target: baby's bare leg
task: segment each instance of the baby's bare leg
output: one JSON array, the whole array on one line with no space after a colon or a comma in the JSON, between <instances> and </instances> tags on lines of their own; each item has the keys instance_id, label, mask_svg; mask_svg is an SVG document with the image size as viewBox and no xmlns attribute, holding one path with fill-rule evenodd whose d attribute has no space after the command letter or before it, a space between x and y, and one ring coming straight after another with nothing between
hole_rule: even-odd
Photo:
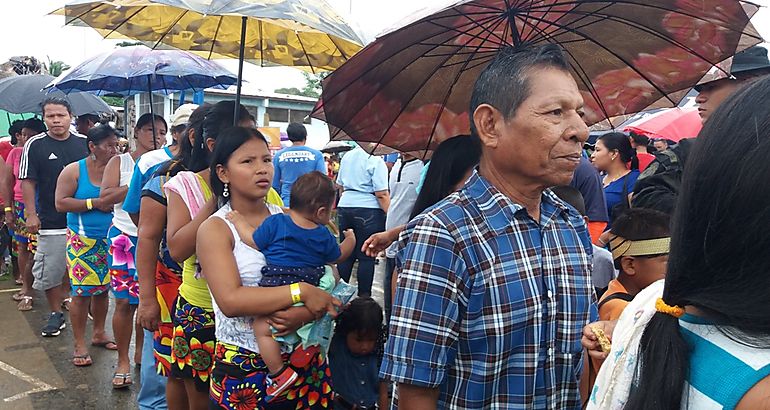
<instances>
[{"instance_id":1,"label":"baby's bare leg","mask_svg":"<svg viewBox=\"0 0 770 410\"><path fill-rule=\"evenodd\" d=\"M280 343L273 338L272 333L265 317L255 317L252 327L253 328L257 344L259 348L261 357L267 366L271 375L275 375L283 369L284 363L281 354Z\"/></svg>"}]
</instances>

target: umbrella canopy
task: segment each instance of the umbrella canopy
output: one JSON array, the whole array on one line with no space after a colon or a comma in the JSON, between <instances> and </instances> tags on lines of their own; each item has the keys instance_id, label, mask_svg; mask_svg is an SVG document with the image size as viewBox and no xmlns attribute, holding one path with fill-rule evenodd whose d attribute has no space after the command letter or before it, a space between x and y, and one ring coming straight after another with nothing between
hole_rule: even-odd
<instances>
[{"instance_id":1,"label":"umbrella canopy","mask_svg":"<svg viewBox=\"0 0 770 410\"><path fill-rule=\"evenodd\" d=\"M98 1L78 0L54 12L66 16L66 24L85 25L95 29L106 38L130 38L145 42L154 47L165 46L191 51L206 58L234 58L264 65L290 66L312 72L333 70L362 48L363 41L324 0L265 0L257 1L235 0L126 0ZM244 46L244 54L240 54L242 17L247 17Z\"/></svg>"},{"instance_id":2,"label":"umbrella canopy","mask_svg":"<svg viewBox=\"0 0 770 410\"><path fill-rule=\"evenodd\" d=\"M702 121L697 108L676 108L660 110L624 124L620 127L627 132L632 131L653 138L662 138L677 142L684 138L689 138L696 137L702 128Z\"/></svg>"},{"instance_id":3,"label":"umbrella canopy","mask_svg":"<svg viewBox=\"0 0 770 410\"><path fill-rule=\"evenodd\" d=\"M99 97L85 93L77 93L65 94L59 90L48 94L43 90L46 85L53 81L55 77L48 75L21 75L0 80L0 109L13 113L42 113L41 103L48 97L60 97L68 100L72 107L74 115L113 113L112 109Z\"/></svg>"},{"instance_id":4,"label":"umbrella canopy","mask_svg":"<svg viewBox=\"0 0 770 410\"><path fill-rule=\"evenodd\" d=\"M124 97L146 92L167 94L185 90L199 91L212 87L223 89L237 83L237 77L220 65L188 52L177 50L153 50L144 46L120 47L92 57L70 70L50 84L51 90L60 90L66 93L77 91L85 91L101 95L119 95Z\"/></svg>"},{"instance_id":5,"label":"umbrella canopy","mask_svg":"<svg viewBox=\"0 0 770 410\"><path fill-rule=\"evenodd\" d=\"M700 80L711 67L742 49L759 42L761 38L749 21L757 7L735 0L672 1L668 0L579 1L569 0L463 0L426 15L378 38L328 77L325 81L322 97L312 115L329 123L332 139L352 139L382 144L404 151L430 149L446 138L469 132L468 108L473 85L480 73L502 47L557 44L563 48L572 72L585 101L586 120L589 125L607 118L641 111L653 104L675 106L683 94Z\"/></svg>"},{"instance_id":6,"label":"umbrella canopy","mask_svg":"<svg viewBox=\"0 0 770 410\"><path fill-rule=\"evenodd\" d=\"M321 152L326 153L338 153L348 151L353 149L354 147L343 141L329 141L321 150Z\"/></svg>"}]
</instances>

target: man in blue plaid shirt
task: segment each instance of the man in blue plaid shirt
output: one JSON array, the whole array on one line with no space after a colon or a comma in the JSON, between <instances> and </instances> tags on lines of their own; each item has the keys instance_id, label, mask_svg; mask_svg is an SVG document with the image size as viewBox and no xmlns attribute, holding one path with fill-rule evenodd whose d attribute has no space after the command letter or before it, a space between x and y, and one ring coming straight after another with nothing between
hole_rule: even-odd
<instances>
[{"instance_id":1,"label":"man in blue plaid shirt","mask_svg":"<svg viewBox=\"0 0 770 410\"><path fill-rule=\"evenodd\" d=\"M588 130L582 118L583 100L561 49L549 44L541 47L502 50L477 79L471 100L472 134L482 146L481 162L464 187L409 223L402 236L398 260L400 271L381 377L398 383L398 405L400 409L580 409L578 386L582 370L581 336L583 327L597 316L590 275L592 249L586 226L578 212L557 198L547 187L568 184L579 161Z\"/></svg>"}]
</instances>

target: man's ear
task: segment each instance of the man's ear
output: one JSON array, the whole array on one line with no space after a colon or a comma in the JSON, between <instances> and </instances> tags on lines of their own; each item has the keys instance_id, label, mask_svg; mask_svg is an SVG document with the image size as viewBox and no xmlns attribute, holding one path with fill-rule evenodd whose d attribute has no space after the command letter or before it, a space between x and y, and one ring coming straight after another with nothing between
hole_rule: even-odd
<instances>
[{"instance_id":1,"label":"man's ear","mask_svg":"<svg viewBox=\"0 0 770 410\"><path fill-rule=\"evenodd\" d=\"M501 126L504 120L502 113L494 107L488 104L480 104L473 113L473 119L477 134L480 139L482 144L488 147L493 148L497 147L501 133Z\"/></svg>"},{"instance_id":2,"label":"man's ear","mask_svg":"<svg viewBox=\"0 0 770 410\"><path fill-rule=\"evenodd\" d=\"M632 276L636 274L635 269L635 258L630 256L625 256L621 257L621 270L625 273L630 276Z\"/></svg>"}]
</instances>

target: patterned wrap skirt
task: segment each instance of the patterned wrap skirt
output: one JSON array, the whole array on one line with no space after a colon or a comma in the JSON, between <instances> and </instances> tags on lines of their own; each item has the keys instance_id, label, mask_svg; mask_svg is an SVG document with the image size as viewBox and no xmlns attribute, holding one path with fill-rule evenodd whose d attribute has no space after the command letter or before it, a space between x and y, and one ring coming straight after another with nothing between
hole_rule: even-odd
<instances>
[{"instance_id":1,"label":"patterned wrap skirt","mask_svg":"<svg viewBox=\"0 0 770 410\"><path fill-rule=\"evenodd\" d=\"M201 392L209 391L209 379L214 359L215 341L215 326L214 313L189 303L180 295L177 299L173 317L174 330L171 353L171 377L194 380L196 389Z\"/></svg>"},{"instance_id":2,"label":"patterned wrap skirt","mask_svg":"<svg viewBox=\"0 0 770 410\"><path fill-rule=\"evenodd\" d=\"M67 229L67 243L66 247L67 267L71 284L71 297L85 297L99 295L109 290L110 280L108 262L109 244L107 238L89 238Z\"/></svg>"},{"instance_id":3,"label":"patterned wrap skirt","mask_svg":"<svg viewBox=\"0 0 770 410\"><path fill-rule=\"evenodd\" d=\"M18 250L23 247L27 249L29 252L34 253L36 249L37 241L37 235L29 233L26 227L25 206L22 202L14 201L14 206L15 220L12 239L15 256L18 256Z\"/></svg>"},{"instance_id":4,"label":"patterned wrap skirt","mask_svg":"<svg viewBox=\"0 0 770 410\"><path fill-rule=\"evenodd\" d=\"M114 226L109 229L108 237L110 241L110 250L108 259L110 271L111 285L113 294L116 299L127 299L130 305L136 305L139 303L138 286L138 279L136 275L135 260L136 245L138 238L128 235L124 233Z\"/></svg>"},{"instance_id":5,"label":"patterned wrap skirt","mask_svg":"<svg viewBox=\"0 0 770 410\"><path fill-rule=\"evenodd\" d=\"M181 284L181 272L176 272L170 269L159 260L156 267L156 294L160 308L160 322L158 326L158 330L153 333L153 346L156 369L157 373L168 378L171 370L171 356L172 342L174 335L174 327L172 317L175 307L176 300L179 295L179 288Z\"/></svg>"},{"instance_id":6,"label":"patterned wrap skirt","mask_svg":"<svg viewBox=\"0 0 770 410\"><path fill-rule=\"evenodd\" d=\"M210 409L244 410L249 409L289 409L293 410L333 408L333 391L331 381L331 374L325 357L316 345L304 350L300 345L290 354L283 354L283 360L295 370L299 376L294 385L268 404L265 400L266 379L269 371L259 354L227 343L217 342L214 367L211 374Z\"/></svg>"}]
</instances>

